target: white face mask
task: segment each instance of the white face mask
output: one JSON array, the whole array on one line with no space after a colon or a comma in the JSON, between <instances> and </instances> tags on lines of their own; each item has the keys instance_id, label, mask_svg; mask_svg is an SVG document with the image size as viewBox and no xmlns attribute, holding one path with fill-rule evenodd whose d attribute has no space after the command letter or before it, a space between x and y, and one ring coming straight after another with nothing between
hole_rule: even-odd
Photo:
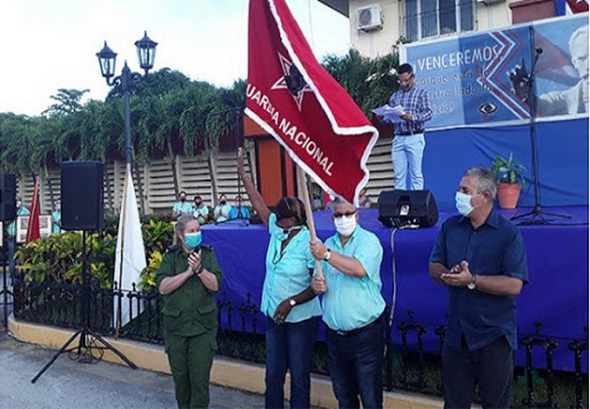
<instances>
[{"instance_id":1,"label":"white face mask","mask_svg":"<svg viewBox=\"0 0 590 409\"><path fill-rule=\"evenodd\" d=\"M334 224L337 231L341 236L348 237L352 235L357 226L357 221L354 213L353 215L347 216L343 215L342 217L334 218Z\"/></svg>"},{"instance_id":2,"label":"white face mask","mask_svg":"<svg viewBox=\"0 0 590 409\"><path fill-rule=\"evenodd\" d=\"M456 207L458 211L461 215L466 216L470 214L474 208L471 204L471 198L472 196L461 192L457 192L455 198L456 203Z\"/></svg>"}]
</instances>

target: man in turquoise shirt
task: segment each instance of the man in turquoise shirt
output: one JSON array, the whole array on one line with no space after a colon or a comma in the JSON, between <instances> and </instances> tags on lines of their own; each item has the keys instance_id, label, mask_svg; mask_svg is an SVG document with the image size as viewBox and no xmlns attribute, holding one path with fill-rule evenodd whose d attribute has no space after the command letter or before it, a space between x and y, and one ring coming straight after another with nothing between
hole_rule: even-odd
<instances>
[{"instance_id":1,"label":"man in turquoise shirt","mask_svg":"<svg viewBox=\"0 0 590 409\"><path fill-rule=\"evenodd\" d=\"M337 199L333 208L333 218L337 233L326 240L326 244L316 241L311 242L311 252L316 259L323 260L322 264L324 277L315 276L312 282L312 288L316 294L323 294L323 320L327 327L326 336L328 347L328 366L333 386L334 393L341 407L359 408L359 395L363 408L382 408L383 397L382 378L382 371L384 344L384 316L385 302L381 294L380 267L383 255L383 249L376 235L358 226L358 214L352 204Z\"/></svg>"}]
</instances>

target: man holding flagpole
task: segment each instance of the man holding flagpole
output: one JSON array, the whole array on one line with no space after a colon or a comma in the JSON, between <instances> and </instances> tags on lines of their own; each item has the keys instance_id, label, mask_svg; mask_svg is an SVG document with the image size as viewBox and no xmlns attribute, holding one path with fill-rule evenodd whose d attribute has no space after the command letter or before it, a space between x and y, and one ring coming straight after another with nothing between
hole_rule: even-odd
<instances>
[{"instance_id":1,"label":"man holding flagpole","mask_svg":"<svg viewBox=\"0 0 590 409\"><path fill-rule=\"evenodd\" d=\"M348 201L346 212L353 211L360 191L370 178L366 163L373 147L378 140L378 132L347 93L317 61L306 39L284 0L249 0L248 78L245 113L257 124L276 139L298 166L298 174L307 173L328 194ZM382 391L376 392L381 386L379 365L379 379L372 377L364 381L362 394L364 407L381 407ZM303 194L312 244L317 242L314 229L309 196ZM347 248L342 243L341 256L335 256L335 260L354 260L356 253L348 253L362 239L352 239L355 245ZM365 318L370 322L379 322L383 308L374 316L375 306ZM350 385L356 387L356 383L346 382L334 387L340 400L342 388ZM379 257L370 262L370 266L381 263L382 251L378 255L373 249L370 253ZM373 268L362 267L357 271L374 276ZM312 247L316 259L328 257ZM326 294L335 294L335 289L328 283ZM369 372L372 376L378 364L375 360ZM351 233L366 237L364 229L356 228L360 233ZM379 239L368 240L380 248ZM357 396L357 388L347 392ZM373 330L384 329L380 323ZM371 388L366 388L366 383L375 383ZM322 279L322 274L319 270L316 276ZM375 350L382 349L378 341ZM368 279L355 278L360 282ZM332 378L339 382L343 378Z\"/></svg>"},{"instance_id":2,"label":"man holding flagpole","mask_svg":"<svg viewBox=\"0 0 590 409\"><path fill-rule=\"evenodd\" d=\"M312 241L310 247L313 257L323 261L324 278L316 275L312 281L312 289L317 294L322 294L323 320L326 325L326 340L328 347L328 357L327 362L334 392L340 408L358 408L361 401L363 408L382 408L383 397L382 372L384 345L384 318L385 302L381 294L380 268L383 255L383 249L377 236L358 225L358 213L352 204L337 198L333 207L333 220L337 233L326 240L325 244L318 241Z\"/></svg>"}]
</instances>

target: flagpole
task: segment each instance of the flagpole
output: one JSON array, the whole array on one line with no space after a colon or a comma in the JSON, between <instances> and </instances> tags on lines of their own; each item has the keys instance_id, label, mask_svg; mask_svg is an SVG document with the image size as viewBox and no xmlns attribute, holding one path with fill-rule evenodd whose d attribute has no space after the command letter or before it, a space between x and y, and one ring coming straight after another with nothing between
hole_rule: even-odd
<instances>
[{"instance_id":1,"label":"flagpole","mask_svg":"<svg viewBox=\"0 0 590 409\"><path fill-rule=\"evenodd\" d=\"M124 260L125 232L126 221L127 199L127 191L129 180L131 167L130 163L126 163L126 170L122 203L122 211L121 218L119 223L121 242L121 246L119 256L119 275L118 279L119 291L121 294L122 287L122 283ZM115 329L115 338L118 338L121 324L121 314L122 308L121 297L118 297L118 305Z\"/></svg>"},{"instance_id":2,"label":"flagpole","mask_svg":"<svg viewBox=\"0 0 590 409\"><path fill-rule=\"evenodd\" d=\"M299 191L301 192L302 200L303 201L306 215L308 228L310 232L312 242L317 241L317 237L315 227L311 205L310 196L306 181L306 174L298 164L297 167L297 181L299 185ZM315 259L315 264L318 277L323 278L323 271L320 260Z\"/></svg>"}]
</instances>

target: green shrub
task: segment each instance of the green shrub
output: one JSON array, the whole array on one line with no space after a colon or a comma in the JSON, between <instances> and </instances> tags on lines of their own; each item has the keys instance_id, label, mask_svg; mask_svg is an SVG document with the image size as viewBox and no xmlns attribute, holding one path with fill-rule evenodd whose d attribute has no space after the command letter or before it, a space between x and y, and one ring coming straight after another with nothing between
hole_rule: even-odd
<instances>
[{"instance_id":1,"label":"green shrub","mask_svg":"<svg viewBox=\"0 0 590 409\"><path fill-rule=\"evenodd\" d=\"M43 282L66 283L76 284L82 281L82 232L66 232L35 241L20 247L15 256L20 271L25 282ZM96 233L87 233L86 238L88 269L90 277L98 279L100 288L112 288L113 282L118 223L118 215L109 215L105 220L103 231ZM139 285L145 291L152 291L155 287L155 274L161 262L162 256L168 246L172 244L173 232L173 225L168 218L156 216L142 218L142 232L148 265L142 272Z\"/></svg>"}]
</instances>

